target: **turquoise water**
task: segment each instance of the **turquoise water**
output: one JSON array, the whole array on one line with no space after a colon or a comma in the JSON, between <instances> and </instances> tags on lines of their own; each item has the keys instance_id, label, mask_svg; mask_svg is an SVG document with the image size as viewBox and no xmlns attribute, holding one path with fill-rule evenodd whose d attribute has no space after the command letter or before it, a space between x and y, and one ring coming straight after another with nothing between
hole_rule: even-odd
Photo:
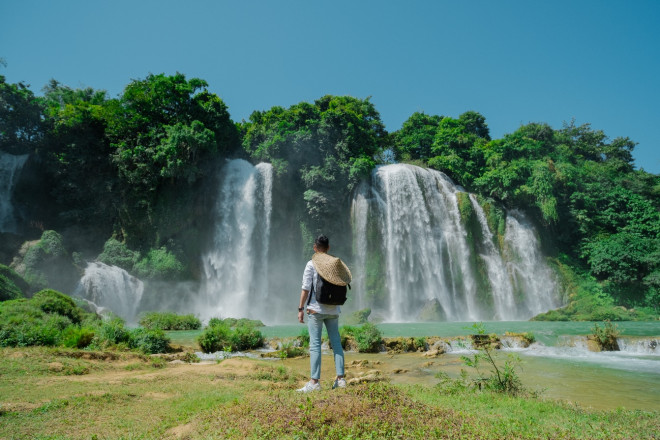
<instances>
[{"instance_id":1,"label":"turquoise water","mask_svg":"<svg viewBox=\"0 0 660 440\"><path fill-rule=\"evenodd\" d=\"M543 390L543 397L570 401L585 406L601 409L625 408L660 411L660 347L649 349L649 343L654 341L660 346L660 322L621 322L616 324L621 336L629 341L629 346L619 352L591 352L579 342L592 332L594 322L484 322L486 332L501 335L508 331L517 333L532 332L538 342L527 348L498 350L497 355L501 362L511 353L520 356L522 369L519 373L524 384L530 389ZM461 354L470 354L469 349L463 352L459 349L434 359L431 366L424 366L430 359L421 357L419 353L410 353L399 355L387 355L388 366L409 370L408 374L391 376L392 382L433 385L439 382L435 374L442 372L457 376L461 368L466 368L461 359ZM411 337L436 336L449 338L463 336L474 333L471 323L426 323L378 324L384 337L406 336ZM302 324L261 327L265 338L282 338L298 336L307 326ZM175 344L196 346L196 339L202 331L167 332ZM381 354L371 354L347 353L348 359L383 359Z\"/></svg>"},{"instance_id":2,"label":"turquoise water","mask_svg":"<svg viewBox=\"0 0 660 440\"><path fill-rule=\"evenodd\" d=\"M503 334L508 331L517 333L532 332L538 341L546 345L554 345L560 335L586 335L592 333L594 322L546 322L524 321L499 321L497 322L484 322L484 327L488 333ZM473 322L440 322L438 323L386 323L377 325L382 332L384 337L406 336L411 337L434 336L445 337L462 336L474 333L472 328ZM660 336L660 321L655 322L621 322L616 324L622 336ZM297 336L307 326L302 324L270 326L261 328L262 333L267 337L271 338L276 337L280 338ZM603 323L598 323L601 327Z\"/></svg>"}]
</instances>

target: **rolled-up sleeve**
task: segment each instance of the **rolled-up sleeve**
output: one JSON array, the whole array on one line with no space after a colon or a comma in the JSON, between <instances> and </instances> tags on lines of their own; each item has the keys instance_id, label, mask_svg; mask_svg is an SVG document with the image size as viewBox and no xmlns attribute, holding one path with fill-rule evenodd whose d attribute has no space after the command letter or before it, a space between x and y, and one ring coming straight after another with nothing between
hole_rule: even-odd
<instances>
[{"instance_id":1,"label":"rolled-up sleeve","mask_svg":"<svg viewBox=\"0 0 660 440\"><path fill-rule=\"evenodd\" d=\"M313 265L311 261L309 261L306 266L304 272L302 280L302 290L310 291L312 287L313 277L315 271Z\"/></svg>"}]
</instances>

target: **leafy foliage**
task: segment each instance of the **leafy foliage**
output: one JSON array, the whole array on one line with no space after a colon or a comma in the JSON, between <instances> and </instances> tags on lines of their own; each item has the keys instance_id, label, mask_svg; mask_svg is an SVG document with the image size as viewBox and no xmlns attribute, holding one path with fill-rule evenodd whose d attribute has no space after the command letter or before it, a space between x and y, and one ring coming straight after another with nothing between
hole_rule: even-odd
<instances>
[{"instance_id":1,"label":"leafy foliage","mask_svg":"<svg viewBox=\"0 0 660 440\"><path fill-rule=\"evenodd\" d=\"M620 333L616 325L609 321L605 321L603 327L599 327L598 323L594 323L594 327L592 329L592 333L591 337L596 341L602 350L610 351L614 351L618 350L618 344L617 339Z\"/></svg>"},{"instance_id":2,"label":"leafy foliage","mask_svg":"<svg viewBox=\"0 0 660 440\"><path fill-rule=\"evenodd\" d=\"M381 332L376 325L368 322L360 326L342 326L340 329L340 336L342 340L342 345L346 345L349 337L355 341L359 352L364 353L376 353L380 352L383 342L382 332Z\"/></svg>"},{"instance_id":3,"label":"leafy foliage","mask_svg":"<svg viewBox=\"0 0 660 440\"><path fill-rule=\"evenodd\" d=\"M163 330L157 329L136 328L130 331L129 347L141 351L146 354L161 353L168 352L170 340L165 334Z\"/></svg>"},{"instance_id":4,"label":"leafy foliage","mask_svg":"<svg viewBox=\"0 0 660 440\"><path fill-rule=\"evenodd\" d=\"M11 84L7 83L5 76L0 75L0 150L7 151L13 154L23 154L33 151L41 142L43 136L42 117L42 107L33 92L29 90L29 86L23 83Z\"/></svg>"},{"instance_id":5,"label":"leafy foliage","mask_svg":"<svg viewBox=\"0 0 660 440\"><path fill-rule=\"evenodd\" d=\"M225 322L218 319L211 321L197 340L203 352L209 353L223 350L234 351L253 349L263 346L264 340L263 334L252 325L246 324L238 325L233 329Z\"/></svg>"},{"instance_id":6,"label":"leafy foliage","mask_svg":"<svg viewBox=\"0 0 660 440\"><path fill-rule=\"evenodd\" d=\"M139 324L143 327L149 329L172 330L196 330L201 328L201 321L193 315L181 315L171 312L149 312L144 314L140 317Z\"/></svg>"},{"instance_id":7,"label":"leafy foliage","mask_svg":"<svg viewBox=\"0 0 660 440\"><path fill-rule=\"evenodd\" d=\"M146 256L136 263L135 267L135 271L138 277L144 278L168 280L175 280L181 277L185 272L185 268L175 255L165 247L149 250Z\"/></svg>"},{"instance_id":8,"label":"leafy foliage","mask_svg":"<svg viewBox=\"0 0 660 440\"><path fill-rule=\"evenodd\" d=\"M271 162L279 177L286 180L291 187L301 189L296 203L306 214L303 218L301 228L314 236L322 230L330 236L344 236L339 232L348 229L347 220L328 222L327 218L337 207L347 205L350 192L361 179L368 177L375 164L374 156L386 145L386 133L379 114L368 98L363 100L345 96L333 96L327 95L312 103L303 102L286 109L276 106L265 112L256 111L251 114L249 121L240 125L243 136L243 147L253 160Z\"/></svg>"}]
</instances>

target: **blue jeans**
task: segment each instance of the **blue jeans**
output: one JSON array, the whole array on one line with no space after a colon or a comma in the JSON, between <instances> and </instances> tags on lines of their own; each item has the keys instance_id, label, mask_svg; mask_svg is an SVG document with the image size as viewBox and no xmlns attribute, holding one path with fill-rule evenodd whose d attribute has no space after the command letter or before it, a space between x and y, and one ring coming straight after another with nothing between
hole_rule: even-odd
<instances>
[{"instance_id":1,"label":"blue jeans","mask_svg":"<svg viewBox=\"0 0 660 440\"><path fill-rule=\"evenodd\" d=\"M339 315L332 315L313 313L308 315L308 326L310 338L310 347L309 345L310 356L311 378L316 380L320 380L321 366L321 343L323 324L325 324L330 341L333 349L335 366L337 376L344 376L344 354L340 339L338 321Z\"/></svg>"}]
</instances>

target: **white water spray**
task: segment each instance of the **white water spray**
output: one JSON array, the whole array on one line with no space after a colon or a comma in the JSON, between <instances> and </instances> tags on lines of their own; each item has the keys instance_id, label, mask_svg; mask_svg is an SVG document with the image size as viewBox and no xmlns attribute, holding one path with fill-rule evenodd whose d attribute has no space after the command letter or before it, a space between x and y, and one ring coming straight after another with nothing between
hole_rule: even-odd
<instances>
[{"instance_id":1,"label":"white water spray","mask_svg":"<svg viewBox=\"0 0 660 440\"><path fill-rule=\"evenodd\" d=\"M229 162L221 169L224 176L221 183L219 199L215 210L217 219L212 248L203 257L204 278L199 306L199 311L203 318L218 317L250 318L268 321L272 318L270 311L263 307L263 300L268 296L268 257L270 234L270 220L272 208L272 166L268 164L253 166L245 160L238 159Z\"/></svg>"},{"instance_id":2,"label":"white water spray","mask_svg":"<svg viewBox=\"0 0 660 440\"><path fill-rule=\"evenodd\" d=\"M90 262L87 266L76 290L75 295L83 298L101 307L109 309L130 323L135 323L138 309L144 290L144 283L117 266L111 266L98 262Z\"/></svg>"},{"instance_id":3,"label":"white water spray","mask_svg":"<svg viewBox=\"0 0 660 440\"><path fill-rule=\"evenodd\" d=\"M423 310L436 303L442 319L450 321L503 320L528 319L537 314L559 306L560 302L553 274L543 258L533 229L519 212L508 215L504 240L505 251L500 250L488 225L484 211L472 194L469 199L478 220L481 239L470 241L459 210L457 193L464 191L442 173L409 165L396 164L378 167L372 175L373 188L360 187L353 200L352 217L356 248L356 273L365 273L369 264L366 249L378 248L384 257L383 276L387 279L383 291L367 298L364 277L357 276L355 306L372 307L387 322L407 322L419 320ZM374 236L382 245L370 243ZM369 232L369 228L379 229Z\"/></svg>"}]
</instances>

